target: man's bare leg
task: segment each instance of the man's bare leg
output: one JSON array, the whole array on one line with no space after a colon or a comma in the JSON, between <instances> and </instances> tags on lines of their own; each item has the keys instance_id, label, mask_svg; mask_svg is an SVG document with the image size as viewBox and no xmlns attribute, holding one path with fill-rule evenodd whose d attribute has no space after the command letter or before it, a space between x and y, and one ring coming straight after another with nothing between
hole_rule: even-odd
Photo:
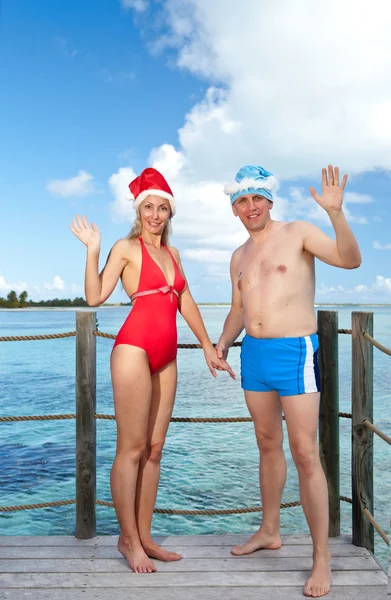
<instances>
[{"instance_id":1,"label":"man's bare leg","mask_svg":"<svg viewBox=\"0 0 391 600\"><path fill-rule=\"evenodd\" d=\"M279 549L282 544L280 534L280 507L282 494L286 480L286 462L283 450L282 411L279 395L275 391L265 392L255 392L245 391L245 397L248 408L253 420L258 445L260 452L260 484L263 512L262 523L259 530L244 544L236 546L232 549L232 554L237 555L248 554L259 549Z\"/></svg>"},{"instance_id":2,"label":"man's bare leg","mask_svg":"<svg viewBox=\"0 0 391 600\"><path fill-rule=\"evenodd\" d=\"M281 401L287 425L291 452L298 471L300 490L300 495L304 511L310 530L313 542L313 565L311 574L304 587L304 595L311 597L318 597L326 595L329 591L331 578L330 565L330 555L328 539L328 527L329 523L328 508L328 491L326 478L320 460L317 439L317 432L319 413L319 392L297 396L282 397Z\"/></svg>"}]
</instances>

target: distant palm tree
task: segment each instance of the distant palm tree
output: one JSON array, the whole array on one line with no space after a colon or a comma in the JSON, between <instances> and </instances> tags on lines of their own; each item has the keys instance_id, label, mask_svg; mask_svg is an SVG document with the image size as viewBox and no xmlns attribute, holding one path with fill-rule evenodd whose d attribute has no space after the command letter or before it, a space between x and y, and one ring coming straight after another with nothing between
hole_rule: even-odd
<instances>
[{"instance_id":1,"label":"distant palm tree","mask_svg":"<svg viewBox=\"0 0 391 600\"><path fill-rule=\"evenodd\" d=\"M19 306L19 302L15 291L13 290L11 290L8 295L7 298L7 303L9 308L18 308Z\"/></svg>"},{"instance_id":2,"label":"distant palm tree","mask_svg":"<svg viewBox=\"0 0 391 600\"><path fill-rule=\"evenodd\" d=\"M23 291L19 296L19 306L22 307L22 308L27 306L28 305L27 300L28 295L27 291Z\"/></svg>"}]
</instances>

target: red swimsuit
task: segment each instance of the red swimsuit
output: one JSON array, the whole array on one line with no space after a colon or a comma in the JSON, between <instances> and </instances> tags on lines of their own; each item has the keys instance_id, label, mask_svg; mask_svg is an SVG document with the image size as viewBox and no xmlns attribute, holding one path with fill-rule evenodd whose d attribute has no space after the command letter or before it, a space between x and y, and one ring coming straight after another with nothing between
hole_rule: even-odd
<instances>
[{"instance_id":1,"label":"red swimsuit","mask_svg":"<svg viewBox=\"0 0 391 600\"><path fill-rule=\"evenodd\" d=\"M180 273L176 261L167 247L163 246L171 256L175 273L173 286L169 286L162 270L149 254L141 237L139 237L142 251L142 258L140 278L137 292L131 296L131 302L137 297L137 301L117 335L113 348L121 344L125 344L139 347L146 351L152 375L174 360L177 354L177 336L176 315L178 307L178 297L185 287L185 280Z\"/></svg>"}]
</instances>

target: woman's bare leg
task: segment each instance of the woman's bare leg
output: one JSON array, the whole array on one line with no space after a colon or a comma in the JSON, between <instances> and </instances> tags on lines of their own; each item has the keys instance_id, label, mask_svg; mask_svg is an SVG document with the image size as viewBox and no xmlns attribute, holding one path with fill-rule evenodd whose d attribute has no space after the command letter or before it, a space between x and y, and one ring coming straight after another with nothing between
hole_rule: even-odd
<instances>
[{"instance_id":1,"label":"woman's bare leg","mask_svg":"<svg viewBox=\"0 0 391 600\"><path fill-rule=\"evenodd\" d=\"M138 530L141 542L148 556L164 561L173 561L182 558L180 554L162 549L151 540L151 525L156 499L160 474L160 465L162 452L174 405L177 382L177 370L176 361L174 361L152 376L152 397L149 418L146 451L140 462L140 468L138 476L136 505Z\"/></svg>"},{"instance_id":2,"label":"woman's bare leg","mask_svg":"<svg viewBox=\"0 0 391 600\"><path fill-rule=\"evenodd\" d=\"M131 568L134 572L150 573L156 570L154 564L146 554L140 541L135 514L135 504L137 481L140 460L145 451L147 438L148 422L151 400L152 384L148 361L145 353L142 349L127 345L120 345L113 349L111 360L111 369L114 399L114 404L117 427L117 443L116 454L111 473L111 487L112 497L120 529L120 535L118 543L118 549L128 561Z\"/></svg>"}]
</instances>

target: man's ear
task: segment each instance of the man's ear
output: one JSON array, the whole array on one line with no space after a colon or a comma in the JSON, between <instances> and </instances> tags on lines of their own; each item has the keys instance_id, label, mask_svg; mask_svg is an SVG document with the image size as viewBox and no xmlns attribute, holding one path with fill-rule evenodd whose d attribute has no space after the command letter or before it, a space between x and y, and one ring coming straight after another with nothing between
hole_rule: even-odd
<instances>
[{"instance_id":1,"label":"man's ear","mask_svg":"<svg viewBox=\"0 0 391 600\"><path fill-rule=\"evenodd\" d=\"M270 211L273 207L273 201L269 200L268 201L269 205L269 209Z\"/></svg>"},{"instance_id":2,"label":"man's ear","mask_svg":"<svg viewBox=\"0 0 391 600\"><path fill-rule=\"evenodd\" d=\"M232 211L235 217L238 217L238 214L235 204L236 203L232 204Z\"/></svg>"}]
</instances>

